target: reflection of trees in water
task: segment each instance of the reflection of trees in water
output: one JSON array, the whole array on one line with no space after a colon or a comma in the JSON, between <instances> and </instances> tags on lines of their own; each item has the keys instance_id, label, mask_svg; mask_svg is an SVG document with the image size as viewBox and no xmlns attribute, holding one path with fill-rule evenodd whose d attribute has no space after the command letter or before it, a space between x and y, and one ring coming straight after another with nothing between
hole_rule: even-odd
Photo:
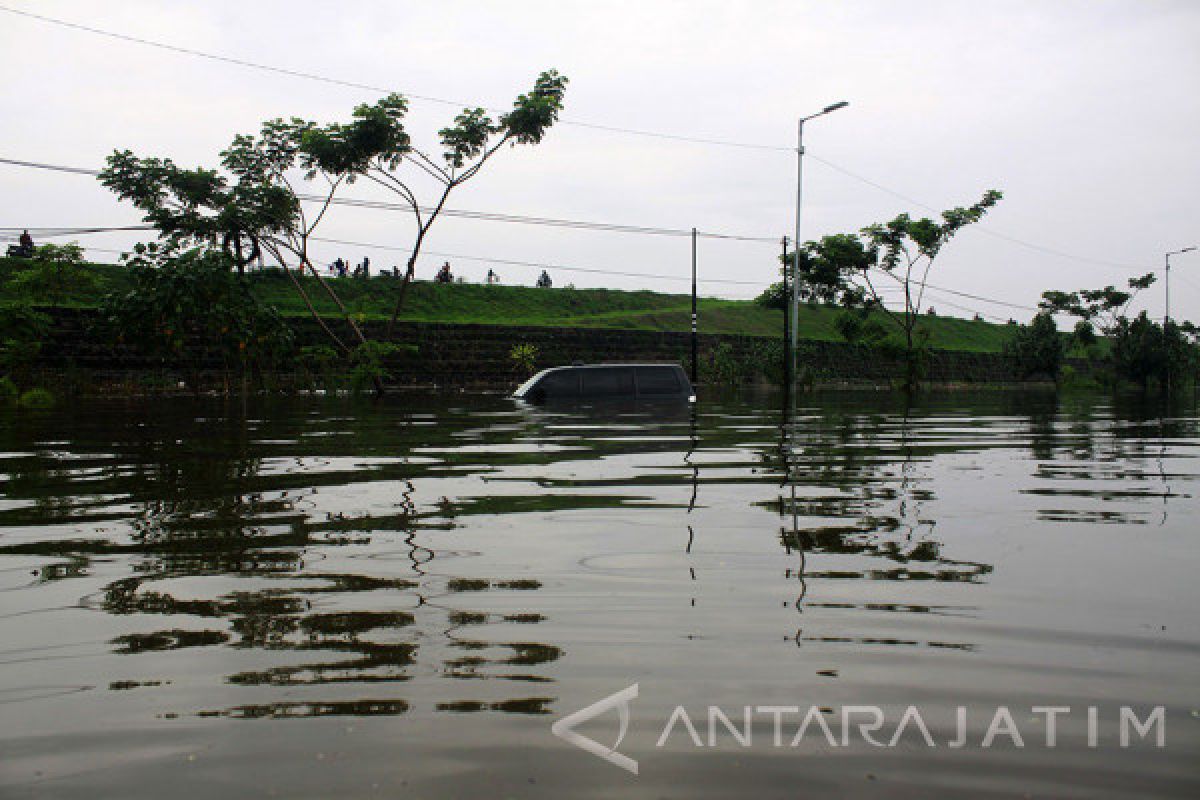
<instances>
[{"instance_id":1,"label":"reflection of trees in water","mask_svg":"<svg viewBox=\"0 0 1200 800\"><path fill-rule=\"evenodd\" d=\"M1195 440L1199 429L1193 402L1184 403L1182 408L1166 405L1161 398L1117 392L1100 405L1071 397L1059 398L1053 395L1014 398L1008 409L1027 418L1031 455L1037 462L1032 476L1038 483L1020 490L1022 494L1046 498L1038 514L1039 521L1097 524L1163 524L1167 518L1170 499L1178 496L1172 489L1172 479L1193 477L1171 474L1165 469L1171 442ZM1125 508L1070 508L1069 501L1080 498L1101 503L1127 503ZM1160 504L1156 509L1146 504L1150 499ZM1140 504L1143 508L1128 508L1129 503Z\"/></svg>"},{"instance_id":2,"label":"reflection of trees in water","mask_svg":"<svg viewBox=\"0 0 1200 800\"><path fill-rule=\"evenodd\" d=\"M241 718L405 713L410 700L393 697L391 689L346 699L348 686L392 687L412 680L422 661L432 659L435 675L456 679L548 683L544 667L562 656L561 649L524 636L512 642L488 635L489 625L525 630L544 621L540 613L462 609L447 599L483 598L482 593L527 592L541 587L536 581L467 579L430 573L438 552L420 542L422 529L453 527L452 516L496 511L460 502L422 512L413 501L414 479L462 469L445 458L408 464L396 457L419 447L460 447L464 440L513 441L520 427L499 436L471 415L463 414L415 432L401 420L347 421L352 436L304 441L303 458L289 458L307 425L293 415L279 423L266 414L252 424L244 417L212 420L150 411L140 424L70 431L73 453L85 452L86 471L64 466L56 454L30 445L51 432L29 430L27 443L8 441L9 451L34 450L21 477L9 472L8 494L36 499L36 506L8 512L1 525L85 522L85 494L134 506L106 516L119 522L100 537L50 539L0 551L54 555L64 560L44 569L43 580L85 574L92 558L128 557L132 574L108 584L92 605L112 615L160 616L168 623L113 638L114 653L140 657L195 648L225 647L260 652L270 666L248 668L224 677L227 682L268 694L318 686L343 696L281 699L200 713ZM365 559L363 574L323 571L308 551L386 541L391 537L404 544L407 578L369 575L392 562ZM399 495L390 512L370 514L333 513L320 517L311 513L319 492L358 481L398 481ZM545 713L553 697L517 697L484 702L470 697L437 705L440 710ZM198 578L217 582L244 581L249 588L209 597L192 597ZM113 690L167 685L169 680L117 680ZM380 463L329 469L330 459L369 459L385 455ZM318 435L325 419L318 417L312 423Z\"/></svg>"},{"instance_id":3,"label":"reflection of trees in water","mask_svg":"<svg viewBox=\"0 0 1200 800\"><path fill-rule=\"evenodd\" d=\"M907 406L897 415L828 412L804 417L797 415L790 426L786 409L778 451L781 494L776 502L763 504L776 510L785 522L779 529L780 545L797 561L785 571L785 577L798 583L798 594L793 604L798 614L809 608L852 608L872 612L958 614L966 609L910 603L815 602L807 597L812 579L834 580L977 582L992 571L992 565L946 558L934 533L936 522L925 509L935 497L921 468L947 447L913 439L911 409ZM885 637L806 634L802 627L793 634L797 645L804 642L971 649L971 644ZM885 565L852 569L829 567L814 569L809 554L862 556L883 561Z\"/></svg>"},{"instance_id":4,"label":"reflection of trees in water","mask_svg":"<svg viewBox=\"0 0 1200 800\"><path fill-rule=\"evenodd\" d=\"M883 559L900 566L849 573L806 573L811 577L859 577L879 579L975 581L992 570L989 565L950 560L941 556L942 544L933 537L936 521L925 512L934 495L920 468L945 448L913 444L909 410L898 416L830 412L797 420L794 439L778 450L785 457L780 470L783 491L777 501L764 503L790 522L780 531L781 543L788 551L862 555ZM833 523L811 524L813 519L837 520Z\"/></svg>"}]
</instances>

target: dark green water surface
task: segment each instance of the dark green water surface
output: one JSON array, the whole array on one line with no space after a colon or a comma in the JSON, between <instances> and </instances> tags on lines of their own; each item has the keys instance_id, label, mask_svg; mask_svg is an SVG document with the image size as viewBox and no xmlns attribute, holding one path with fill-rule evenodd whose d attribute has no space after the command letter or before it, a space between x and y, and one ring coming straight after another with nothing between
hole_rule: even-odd
<instances>
[{"instance_id":1,"label":"dark green water surface","mask_svg":"<svg viewBox=\"0 0 1200 800\"><path fill-rule=\"evenodd\" d=\"M1194 406L1172 409L1098 397L952 394L922 398L908 409L892 395L837 393L803 398L786 444L778 396L702 400L692 411L628 408L531 410L494 396L394 397L380 403L339 398L82 402L47 412L0 412L0 797L240 798L245 797L1194 797L1200 795L1200 433ZM639 762L636 776L551 734L553 721L637 683L621 753ZM875 746L841 724L846 707L879 707L885 745L909 705L922 715L934 747L912 728L893 747ZM1121 747L1121 707L1143 719L1161 706L1164 745L1138 735ZM619 734L615 710L577 729L610 747ZM981 744L999 706L1008 709L1024 745L1005 734ZM792 747L799 721L812 705L829 722L833 743L814 728ZM682 705L702 747L679 724L663 739L666 721ZM1048 747L1045 706L1061 707L1054 748ZM710 706L727 716L745 745L716 717L710 747ZM770 707L787 707L778 747ZM958 708L966 709L965 744L955 748Z\"/></svg>"}]
</instances>

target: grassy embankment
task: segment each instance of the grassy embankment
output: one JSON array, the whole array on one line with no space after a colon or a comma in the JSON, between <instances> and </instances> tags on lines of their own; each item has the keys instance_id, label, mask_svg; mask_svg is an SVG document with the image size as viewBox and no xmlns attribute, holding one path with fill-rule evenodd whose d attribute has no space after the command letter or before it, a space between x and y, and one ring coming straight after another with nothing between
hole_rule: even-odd
<instances>
[{"instance_id":1,"label":"grassy embankment","mask_svg":"<svg viewBox=\"0 0 1200 800\"><path fill-rule=\"evenodd\" d=\"M410 287L400 319L412 321L687 331L691 322L689 295L601 289L538 289L529 287L464 284L442 285L420 281ZM702 298L699 309L701 332L775 337L782 334L783 317L781 311L762 308L753 302ZM925 318L935 348L981 352L999 352L1012 334L1011 326L941 316ZM377 277L367 280L348 278L331 281L348 308L362 319L388 319L400 282L394 278ZM288 316L306 316L308 312L288 279L277 271L250 275L254 292ZM104 293L122 288L127 283L121 266L92 264L99 286L86 292L68 292L60 304L75 307L95 307ZM802 306L798 333L802 339L841 341L834 324L837 309ZM0 303L10 303L20 299L8 283L15 271L25 268L29 262L0 258ZM312 278L305 279L306 289L321 314L337 315L334 304Z\"/></svg>"}]
</instances>

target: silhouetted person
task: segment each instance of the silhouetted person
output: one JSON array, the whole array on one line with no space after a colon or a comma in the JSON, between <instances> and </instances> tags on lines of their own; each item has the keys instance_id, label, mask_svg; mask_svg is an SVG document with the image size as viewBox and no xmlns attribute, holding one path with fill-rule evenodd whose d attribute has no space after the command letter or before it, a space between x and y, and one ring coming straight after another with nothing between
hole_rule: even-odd
<instances>
[{"instance_id":1,"label":"silhouetted person","mask_svg":"<svg viewBox=\"0 0 1200 800\"><path fill-rule=\"evenodd\" d=\"M538 288L552 288L552 281L547 271L543 270L537 280L536 284Z\"/></svg>"},{"instance_id":2,"label":"silhouetted person","mask_svg":"<svg viewBox=\"0 0 1200 800\"><path fill-rule=\"evenodd\" d=\"M453 282L453 277L449 263L450 262L445 262L437 274L436 281L440 283L444 283L448 284Z\"/></svg>"},{"instance_id":3,"label":"silhouetted person","mask_svg":"<svg viewBox=\"0 0 1200 800\"><path fill-rule=\"evenodd\" d=\"M369 257L364 257L364 258L361 264L361 277L366 278L370 278L370 266Z\"/></svg>"},{"instance_id":4,"label":"silhouetted person","mask_svg":"<svg viewBox=\"0 0 1200 800\"><path fill-rule=\"evenodd\" d=\"M28 258L33 258L35 246L33 240L27 229L25 229L19 238L19 244L17 249L18 255Z\"/></svg>"},{"instance_id":5,"label":"silhouetted person","mask_svg":"<svg viewBox=\"0 0 1200 800\"><path fill-rule=\"evenodd\" d=\"M495 270L489 269L487 275L486 281L488 285L494 285L499 283L499 278L498 274L493 271Z\"/></svg>"}]
</instances>

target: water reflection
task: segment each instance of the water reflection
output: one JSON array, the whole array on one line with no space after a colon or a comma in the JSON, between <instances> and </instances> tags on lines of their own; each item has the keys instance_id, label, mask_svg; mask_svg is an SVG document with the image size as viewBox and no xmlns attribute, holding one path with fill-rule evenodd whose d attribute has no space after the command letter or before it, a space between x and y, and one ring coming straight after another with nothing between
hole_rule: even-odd
<instances>
[{"instance_id":1,"label":"water reflection","mask_svg":"<svg viewBox=\"0 0 1200 800\"><path fill-rule=\"evenodd\" d=\"M28 663L48 659L64 685L113 697L98 713L117 717L146 713L122 698L146 697L160 719L228 720L485 715L519 718L558 713L566 679L593 669L618 682L637 666L669 674L679 663L794 676L796 667L822 681L850 682L862 658L905 652L983 659L992 634L979 621L996 610L987 586L1005 571L1003 540L1016 527L1094 535L1099 527L1167 525L1169 508L1193 509L1191 452L1199 432L1193 415L1042 396L928 397L911 407L885 396L846 394L811 397L780 417L778 398L718 399L681 409L526 409L501 398L399 399L382 405L344 400L258 400L243 408L205 400L24 415L0 429L0 593L5 644L0 673L30 703L51 702Z\"/></svg>"}]
</instances>

